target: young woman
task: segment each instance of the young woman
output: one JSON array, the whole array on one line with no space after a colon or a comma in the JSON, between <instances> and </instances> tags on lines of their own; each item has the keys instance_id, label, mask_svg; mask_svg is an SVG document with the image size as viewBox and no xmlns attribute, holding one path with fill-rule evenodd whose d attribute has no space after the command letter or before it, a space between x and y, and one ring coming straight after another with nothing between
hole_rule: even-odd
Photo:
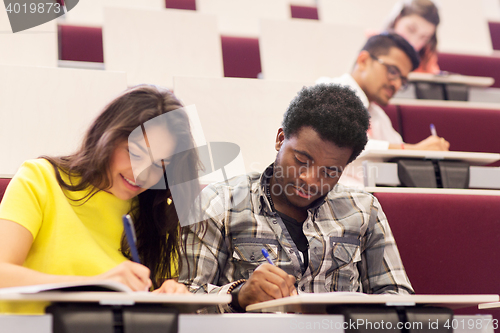
<instances>
[{"instance_id":1,"label":"young woman","mask_svg":"<svg viewBox=\"0 0 500 333\"><path fill-rule=\"evenodd\" d=\"M10 182L0 206L0 288L27 285L92 280L108 280L122 282L136 292L156 288L162 292L187 292L186 288L175 281L178 272L179 214L186 214L176 210L167 181L183 179L197 179L199 161L194 146L187 115L173 93L155 86L143 85L129 89L106 106L87 132L81 148L71 156L45 157L25 162ZM135 225L140 264L131 261L130 250L123 231L122 217L130 213ZM192 181L180 191L183 200L193 200L199 190L196 181ZM0 312L17 311L6 304L0 304Z\"/></svg>"},{"instance_id":2,"label":"young woman","mask_svg":"<svg viewBox=\"0 0 500 333\"><path fill-rule=\"evenodd\" d=\"M420 66L414 71L418 72L437 73L440 71L438 64L437 53L437 42L436 31L440 21L438 9L432 0L405 0L397 4L389 20L386 30L392 30L406 39L415 49L419 53L421 60Z\"/></svg>"}]
</instances>

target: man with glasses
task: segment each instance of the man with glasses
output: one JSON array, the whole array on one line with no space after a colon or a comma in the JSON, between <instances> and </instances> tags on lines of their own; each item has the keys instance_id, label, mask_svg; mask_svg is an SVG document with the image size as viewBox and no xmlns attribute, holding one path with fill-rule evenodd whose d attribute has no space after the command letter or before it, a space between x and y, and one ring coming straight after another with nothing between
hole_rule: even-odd
<instances>
[{"instance_id":1,"label":"man with glasses","mask_svg":"<svg viewBox=\"0 0 500 333\"><path fill-rule=\"evenodd\" d=\"M365 45L358 55L352 72L337 78L322 77L315 83L335 83L351 87L362 101L370 115L370 127L368 131L369 142L366 146L366 150L373 149L381 150L388 149L439 150L443 151L449 149L449 144L445 139L433 134L420 142L415 144L404 143L402 137L392 126L391 121L385 112L379 105L385 106L398 90L406 88L408 81L407 77L410 72L418 67L420 61L418 55L411 45L402 37L394 33L383 33L368 39ZM362 187L362 166L354 161L345 172L340 181L346 185Z\"/></svg>"}]
</instances>

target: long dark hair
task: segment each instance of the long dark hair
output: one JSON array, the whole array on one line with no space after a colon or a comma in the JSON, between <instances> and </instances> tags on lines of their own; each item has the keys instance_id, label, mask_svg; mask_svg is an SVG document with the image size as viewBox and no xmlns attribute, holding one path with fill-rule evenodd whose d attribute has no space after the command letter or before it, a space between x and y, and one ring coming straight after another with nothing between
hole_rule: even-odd
<instances>
[{"instance_id":1,"label":"long dark hair","mask_svg":"<svg viewBox=\"0 0 500 333\"><path fill-rule=\"evenodd\" d=\"M141 262L150 269L153 286L157 289L165 279L174 277L175 271L171 269L171 262L178 262L177 272L181 269L181 262L177 260L179 255L179 223L178 212L172 200L166 174L173 175L177 178L192 180L182 190L182 197L189 202L193 202L199 191L197 180L198 171L201 166L194 145L187 114L183 111L181 102L168 90L153 85L140 85L127 90L108 104L90 127L85 136L81 147L73 155L54 157L43 156L54 166L57 179L61 187L70 191L87 191L85 195L78 200L82 205L97 192L111 188L110 170L111 158L116 147L130 136L133 130L139 127L144 128L144 122L175 110L176 117L171 117L164 123L169 132L176 138L176 152L167 166L162 181L167 185L144 191L133 199L130 212L134 221L137 237L137 245ZM121 244L121 251L126 258L131 258L129 246L123 234ZM69 177L68 184L61 178L61 171Z\"/></svg>"}]
</instances>

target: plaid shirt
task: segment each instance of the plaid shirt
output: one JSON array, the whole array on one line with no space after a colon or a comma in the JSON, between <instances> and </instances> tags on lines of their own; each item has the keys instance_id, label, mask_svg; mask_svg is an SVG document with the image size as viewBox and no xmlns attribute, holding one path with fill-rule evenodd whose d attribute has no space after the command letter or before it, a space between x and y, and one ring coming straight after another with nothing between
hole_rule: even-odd
<instances>
[{"instance_id":1,"label":"plaid shirt","mask_svg":"<svg viewBox=\"0 0 500 333\"><path fill-rule=\"evenodd\" d=\"M308 216L303 224L303 231L309 243L309 266L304 267L301 255L279 215L273 211L265 193L272 171L271 165L262 175L257 173L233 178L226 182L211 184L205 188L202 206L211 217L200 231L200 225L192 226L186 238L186 256L190 267L182 270L179 281L187 285L192 292L226 293L233 282L240 279L247 279L258 266L266 261L261 252L262 247L267 249L275 265L296 278L297 293L345 291L371 293L414 293L402 264L390 227L377 199L369 193L347 189L339 184L322 200L308 210ZM231 311L226 306L223 311Z\"/></svg>"}]
</instances>

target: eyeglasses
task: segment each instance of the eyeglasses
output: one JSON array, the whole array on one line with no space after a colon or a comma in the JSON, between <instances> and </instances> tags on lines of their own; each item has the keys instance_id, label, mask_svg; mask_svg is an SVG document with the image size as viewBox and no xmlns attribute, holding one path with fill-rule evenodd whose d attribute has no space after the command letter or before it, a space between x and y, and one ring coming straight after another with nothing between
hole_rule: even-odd
<instances>
[{"instance_id":1,"label":"eyeglasses","mask_svg":"<svg viewBox=\"0 0 500 333\"><path fill-rule=\"evenodd\" d=\"M401 75L401 73L398 67L394 65L391 65L386 63L381 59L371 54L370 53L370 57L386 67L387 71L388 79L392 81L393 80L398 80L398 78L401 82L401 86L400 90L405 90L408 86L408 78Z\"/></svg>"}]
</instances>

